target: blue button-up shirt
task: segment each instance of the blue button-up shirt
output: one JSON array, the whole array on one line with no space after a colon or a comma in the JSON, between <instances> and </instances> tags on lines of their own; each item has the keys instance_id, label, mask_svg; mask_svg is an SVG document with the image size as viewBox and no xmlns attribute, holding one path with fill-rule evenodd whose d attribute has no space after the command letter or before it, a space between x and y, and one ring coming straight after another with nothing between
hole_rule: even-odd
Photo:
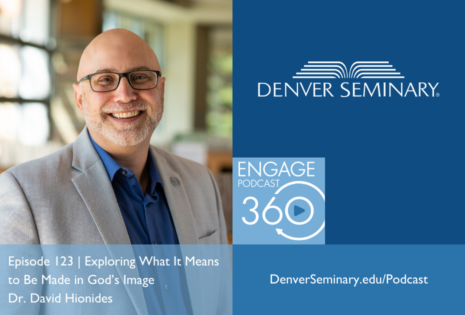
<instances>
[{"instance_id":1,"label":"blue button-up shirt","mask_svg":"<svg viewBox=\"0 0 465 315\"><path fill-rule=\"evenodd\" d=\"M104 150L95 142L89 134L89 136L93 144L104 164L109 176L122 215L132 244L180 244L177 235L164 192L163 187L156 165L152 156L151 150L148 151L149 179L145 193L142 192L142 189L136 176L133 171L120 165Z\"/></svg>"},{"instance_id":2,"label":"blue button-up shirt","mask_svg":"<svg viewBox=\"0 0 465 315\"><path fill-rule=\"evenodd\" d=\"M104 150L96 143L88 132L88 134L107 171L132 244L179 244L178 238L164 192L163 185L150 149L148 153L149 177L145 193L143 193L141 186L133 171L120 165ZM190 303L186 289L185 276L183 272L173 267L153 274L154 269L140 266L141 277L157 277L159 288L151 286L144 289L149 314L189 314ZM143 248L135 248L136 252L140 251L146 255L151 255ZM166 251L175 253L176 249L167 248ZM154 296L159 297L154 300Z\"/></svg>"}]
</instances>

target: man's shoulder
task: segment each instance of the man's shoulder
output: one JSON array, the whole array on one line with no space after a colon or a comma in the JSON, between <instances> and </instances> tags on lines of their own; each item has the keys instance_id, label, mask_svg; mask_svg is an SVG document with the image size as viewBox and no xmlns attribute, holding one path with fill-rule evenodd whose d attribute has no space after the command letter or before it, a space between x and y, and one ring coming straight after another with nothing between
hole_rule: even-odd
<instances>
[{"instance_id":1,"label":"man's shoulder","mask_svg":"<svg viewBox=\"0 0 465 315\"><path fill-rule=\"evenodd\" d=\"M73 157L73 146L74 145L70 144L65 146L59 150L49 155L33 160L17 165L9 169L5 172L13 175L14 177L19 178L26 176L27 177L41 176L44 174L49 174L58 172L62 170L64 166L70 168L72 163Z\"/></svg>"}]
</instances>

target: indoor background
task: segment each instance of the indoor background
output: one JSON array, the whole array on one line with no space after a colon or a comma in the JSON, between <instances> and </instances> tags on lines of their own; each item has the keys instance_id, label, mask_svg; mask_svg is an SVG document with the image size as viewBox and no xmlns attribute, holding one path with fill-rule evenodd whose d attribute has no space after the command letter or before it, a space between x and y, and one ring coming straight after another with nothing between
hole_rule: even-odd
<instances>
[{"instance_id":1,"label":"indoor background","mask_svg":"<svg viewBox=\"0 0 465 315\"><path fill-rule=\"evenodd\" d=\"M153 136L151 143L179 155L194 160L207 166L216 177L222 195L229 236L232 232L232 189L231 185L232 157L232 0L14 0L0 0L0 173L15 165L47 155L74 141L83 128L85 123L75 104L72 83L76 82L77 68L82 51L93 38L103 31L114 28L125 28L139 35L151 46L158 56L166 82L164 116Z\"/></svg>"}]
</instances>

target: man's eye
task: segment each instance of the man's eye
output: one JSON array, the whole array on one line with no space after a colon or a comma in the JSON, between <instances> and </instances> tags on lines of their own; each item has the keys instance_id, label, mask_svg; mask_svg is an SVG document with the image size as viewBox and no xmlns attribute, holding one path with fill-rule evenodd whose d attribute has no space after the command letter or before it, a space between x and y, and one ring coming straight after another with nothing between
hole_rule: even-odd
<instances>
[{"instance_id":1,"label":"man's eye","mask_svg":"<svg viewBox=\"0 0 465 315\"><path fill-rule=\"evenodd\" d=\"M110 84L114 82L114 79L110 77L102 77L97 80L98 85L99 84L103 84L105 85Z\"/></svg>"},{"instance_id":2,"label":"man's eye","mask_svg":"<svg viewBox=\"0 0 465 315\"><path fill-rule=\"evenodd\" d=\"M133 77L133 80L139 81L137 80L144 80L149 78L145 75L137 75Z\"/></svg>"}]
</instances>

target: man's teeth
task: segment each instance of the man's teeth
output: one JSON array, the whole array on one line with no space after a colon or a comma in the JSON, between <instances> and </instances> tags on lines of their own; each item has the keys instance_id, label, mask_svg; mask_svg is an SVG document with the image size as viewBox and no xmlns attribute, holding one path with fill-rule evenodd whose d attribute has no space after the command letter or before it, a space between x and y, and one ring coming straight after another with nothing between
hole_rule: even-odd
<instances>
[{"instance_id":1,"label":"man's teeth","mask_svg":"<svg viewBox=\"0 0 465 315\"><path fill-rule=\"evenodd\" d=\"M135 112L118 113L112 113L111 115L116 118L130 118L136 116L137 116L142 112L138 111L133 111Z\"/></svg>"}]
</instances>

